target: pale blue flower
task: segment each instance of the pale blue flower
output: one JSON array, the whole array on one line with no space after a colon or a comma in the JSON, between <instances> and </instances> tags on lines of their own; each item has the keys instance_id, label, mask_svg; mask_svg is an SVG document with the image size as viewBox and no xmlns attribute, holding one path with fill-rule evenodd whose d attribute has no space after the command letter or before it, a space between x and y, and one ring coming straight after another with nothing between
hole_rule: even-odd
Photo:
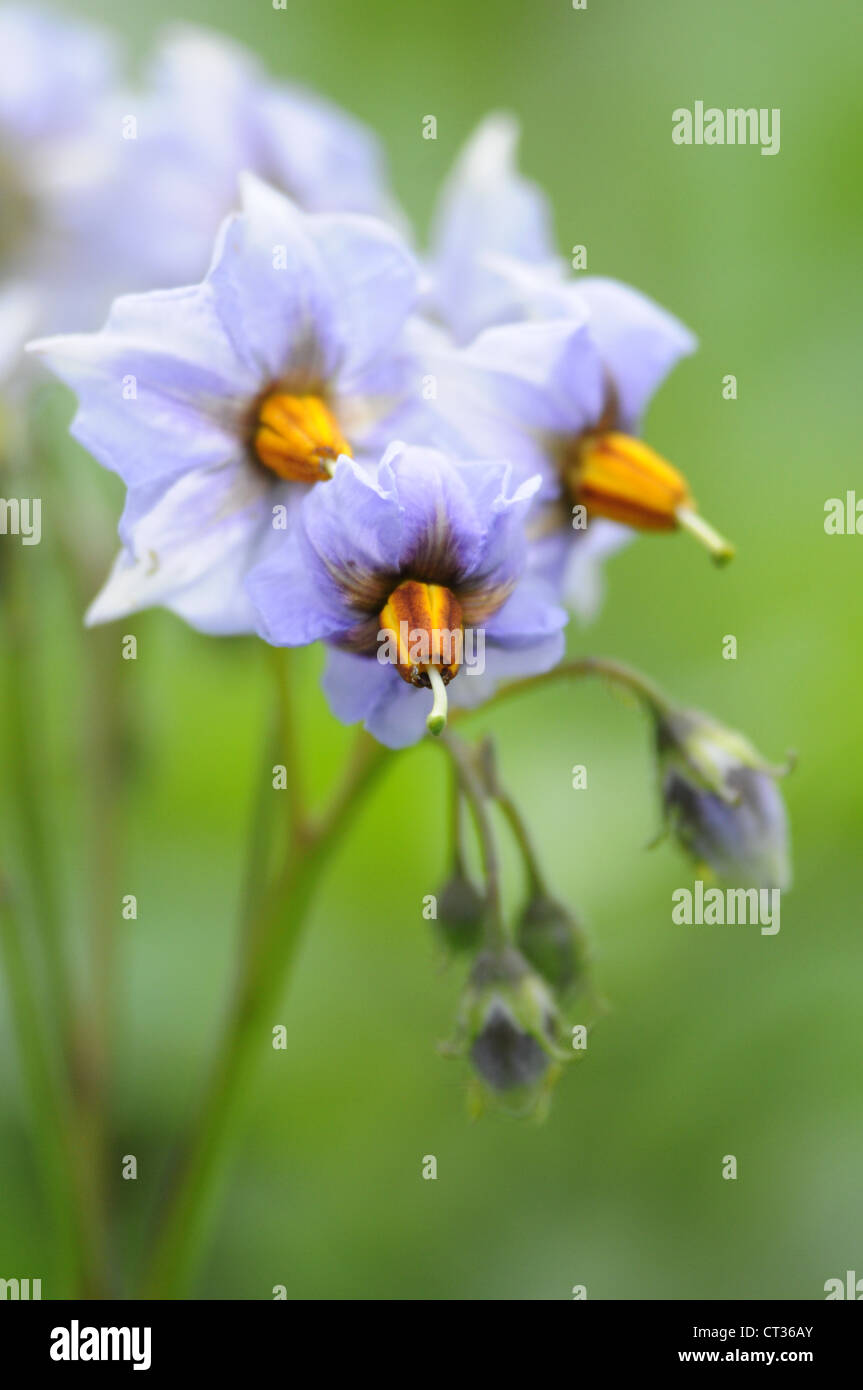
<instances>
[{"instance_id":1,"label":"pale blue flower","mask_svg":"<svg viewBox=\"0 0 863 1390\"><path fill-rule=\"evenodd\" d=\"M513 118L494 114L482 123L461 154L438 202L423 308L434 327L423 340L429 371L437 384L438 408L450 429L440 437L451 449L511 459L524 476L538 471L544 480L535 518L533 563L558 583L571 606L585 619L593 614L601 596L601 562L630 539L631 529L594 508L587 527L572 524L574 501L563 477L562 458L569 447L597 432L639 433L648 401L677 361L695 348L694 338L677 320L639 292L613 280L596 277L570 278L553 245L550 210L542 191L518 172L515 159L519 128Z\"/></svg>"},{"instance_id":2,"label":"pale blue flower","mask_svg":"<svg viewBox=\"0 0 863 1390\"><path fill-rule=\"evenodd\" d=\"M345 723L362 722L380 742L396 748L419 740L445 683L453 705L481 703L503 677L527 675L552 668L562 656L565 615L546 587L526 574L525 516L540 480L512 483L508 466L496 462L455 464L437 450L395 444L386 454L375 477L347 458L340 460L331 482L305 495L293 534L249 576L248 588L260 615L259 632L272 645L297 646L323 639L331 649L323 686L335 715ZM383 657L382 634L391 629L388 614L404 612L412 633L429 632L428 612L456 613L449 621L463 623L464 661L447 663L417 659L399 666ZM417 590L416 602L398 600Z\"/></svg>"},{"instance_id":3,"label":"pale blue flower","mask_svg":"<svg viewBox=\"0 0 863 1390\"><path fill-rule=\"evenodd\" d=\"M552 222L547 200L539 188L519 175L515 161L519 136L518 121L504 113L494 113L485 118L463 148L439 196L433 221L428 268L427 313L448 330L457 344L466 344L485 328L524 317L521 292L496 268L495 257L504 257L555 273L556 261L552 247Z\"/></svg>"},{"instance_id":4,"label":"pale blue flower","mask_svg":"<svg viewBox=\"0 0 863 1390\"><path fill-rule=\"evenodd\" d=\"M352 212L387 217L394 211L381 144L365 126L329 101L298 86L273 80L247 49L217 33L193 26L175 25L162 33L142 91L126 101L136 120L136 137L125 142L122 205L117 207L122 233L136 245L140 268L146 268L147 284L136 281L130 288L184 284L205 274L215 232L224 217L236 208L238 175L253 172L309 212Z\"/></svg>"},{"instance_id":5,"label":"pale blue flower","mask_svg":"<svg viewBox=\"0 0 863 1390\"><path fill-rule=\"evenodd\" d=\"M103 116L116 76L113 46L101 31L35 8L0 7L0 382L11 376L20 365L22 345L35 330L47 331L82 322L87 326L105 312L111 296L104 288L115 263L106 254L106 240L102 223L103 193L118 142L107 135Z\"/></svg>"},{"instance_id":6,"label":"pale blue flower","mask_svg":"<svg viewBox=\"0 0 863 1390\"><path fill-rule=\"evenodd\" d=\"M402 344L402 331L416 295L416 266L394 231L375 219L352 215L308 215L251 175L243 181L243 211L228 218L220 233L210 270L200 285L118 299L103 331L44 340L31 346L79 396L72 432L101 463L121 476L129 491L120 530L123 549L108 582L87 614L90 622L104 621L156 604L168 607L205 632L250 632L254 618L242 583L244 574L282 534L287 511L308 483L325 477L341 451L375 460L413 409L409 398L418 376Z\"/></svg>"}]
</instances>

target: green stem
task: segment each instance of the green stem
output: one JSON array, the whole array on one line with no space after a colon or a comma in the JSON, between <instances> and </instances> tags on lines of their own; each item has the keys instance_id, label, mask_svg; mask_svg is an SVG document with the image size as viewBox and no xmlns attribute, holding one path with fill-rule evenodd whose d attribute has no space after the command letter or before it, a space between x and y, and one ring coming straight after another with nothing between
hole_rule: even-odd
<instances>
[{"instance_id":1,"label":"green stem","mask_svg":"<svg viewBox=\"0 0 863 1390\"><path fill-rule=\"evenodd\" d=\"M32 916L40 946L50 997L50 1008L58 1041L68 1059L72 1054L71 989L57 888L58 882L57 865L44 820L44 809L39 797L41 757L35 732L40 726L39 712L33 708L40 682L33 650L34 615L26 598L22 572L24 560L11 546L6 555L8 565L7 590L4 603L5 617L6 717L10 779L16 811L20 853Z\"/></svg>"},{"instance_id":2,"label":"green stem","mask_svg":"<svg viewBox=\"0 0 863 1390\"><path fill-rule=\"evenodd\" d=\"M302 839L306 832L306 806L305 789L298 735L298 722L296 717L295 686L299 654L294 648L268 648L267 654L274 671L277 695L277 725L281 759L286 769L288 817L288 832L290 839Z\"/></svg>"},{"instance_id":3,"label":"green stem","mask_svg":"<svg viewBox=\"0 0 863 1390\"><path fill-rule=\"evenodd\" d=\"M528 879L529 892L531 896L549 895L543 871L526 823L511 797L498 785L495 792L495 799L509 825L521 853Z\"/></svg>"},{"instance_id":4,"label":"green stem","mask_svg":"<svg viewBox=\"0 0 863 1390\"><path fill-rule=\"evenodd\" d=\"M452 870L455 876L468 877L467 862L464 843L463 816L463 795L457 766L453 760L451 769L450 804L449 812L452 855Z\"/></svg>"},{"instance_id":5,"label":"green stem","mask_svg":"<svg viewBox=\"0 0 863 1390\"><path fill-rule=\"evenodd\" d=\"M250 946L241 961L241 970L218 1054L193 1133L182 1156L144 1281L142 1296L162 1299L180 1297L192 1272L216 1197L231 1121L296 954L306 914L315 891L362 798L384 766L387 750L361 733L346 779L327 815L290 847L283 872L262 906Z\"/></svg>"},{"instance_id":6,"label":"green stem","mask_svg":"<svg viewBox=\"0 0 863 1390\"><path fill-rule=\"evenodd\" d=\"M22 1069L32 1096L34 1131L43 1166L47 1193L53 1206L63 1270L75 1269L76 1284L71 1293L97 1293L101 1284L94 1222L88 1219L91 1209L87 1138L73 1126L72 1094L80 1072L81 1055L73 1023L71 975L68 966L59 896L57 858L45 818L45 787L48 782L42 744L35 733L40 727L38 701L42 686L33 637L40 629L36 600L35 574L30 552L9 543L3 547L3 615L5 634L6 758L15 814L15 846L20 884L14 919L8 903L2 910L3 951L21 1054ZM33 943L39 966L27 958L26 938ZM28 491L39 490L38 473L31 476Z\"/></svg>"},{"instance_id":7,"label":"green stem","mask_svg":"<svg viewBox=\"0 0 863 1390\"><path fill-rule=\"evenodd\" d=\"M84 1155L80 1173L92 1244L98 1260L102 1296L108 1296L113 1280L109 1207L109 1151L113 1089L113 1060L117 1015L118 948L122 886L120 875L123 845L125 773L127 739L128 671L123 669L116 632L105 627L87 634L83 742L88 767L87 848L90 881L89 998L88 1016L78 1019L79 1063L75 1094Z\"/></svg>"},{"instance_id":8,"label":"green stem","mask_svg":"<svg viewBox=\"0 0 863 1390\"><path fill-rule=\"evenodd\" d=\"M671 709L671 704L658 686L635 670L611 659L595 657L584 657L565 662L547 672L515 681L503 687L481 708L485 711L516 695L567 679L578 679L590 676L601 676L636 695L656 716L667 715ZM451 712L450 722L463 719L473 713L472 709L462 708Z\"/></svg>"},{"instance_id":9,"label":"green stem","mask_svg":"<svg viewBox=\"0 0 863 1390\"><path fill-rule=\"evenodd\" d=\"M40 1020L37 997L16 914L13 909L10 886L0 876L0 942L9 997L19 1042L21 1066L30 1091L36 1151L41 1166L54 1228L58 1283L52 1297L69 1296L78 1285L81 1273L76 1225L71 1197L69 1168L64 1156L68 1151L68 1099L59 1076L52 1067Z\"/></svg>"},{"instance_id":10,"label":"green stem","mask_svg":"<svg viewBox=\"0 0 863 1390\"><path fill-rule=\"evenodd\" d=\"M273 841L271 809L273 797L278 795L272 784L272 769L278 760L280 747L279 722L276 718L268 730L262 744L261 759L253 793L244 878L241 892L240 909L246 940L250 940L260 914L261 905L270 875L273 852Z\"/></svg>"},{"instance_id":11,"label":"green stem","mask_svg":"<svg viewBox=\"0 0 863 1390\"><path fill-rule=\"evenodd\" d=\"M444 730L439 737L451 758L463 792L472 812L478 835L485 879L486 909L484 924L485 944L491 949L502 949L507 940L503 919L500 868L495 837L488 811L486 792L475 765L473 752L465 743L449 730Z\"/></svg>"},{"instance_id":12,"label":"green stem","mask_svg":"<svg viewBox=\"0 0 863 1390\"><path fill-rule=\"evenodd\" d=\"M112 1090L112 1062L117 1012L117 956L119 941L124 780L128 742L129 671L120 656L117 632L109 627L83 631L80 617L101 580L111 556L93 544L89 510L68 480L48 442L36 407L29 425L31 467L51 485L56 511L51 540L79 629L83 692L83 718L77 730L82 760L88 771L81 842L90 886L87 916L86 987L84 999L69 998L63 1045L70 1074L75 1133L74 1157L78 1196L90 1254L86 1291L93 1297L109 1297L113 1286L109 1232L108 1190L109 1137Z\"/></svg>"}]
</instances>

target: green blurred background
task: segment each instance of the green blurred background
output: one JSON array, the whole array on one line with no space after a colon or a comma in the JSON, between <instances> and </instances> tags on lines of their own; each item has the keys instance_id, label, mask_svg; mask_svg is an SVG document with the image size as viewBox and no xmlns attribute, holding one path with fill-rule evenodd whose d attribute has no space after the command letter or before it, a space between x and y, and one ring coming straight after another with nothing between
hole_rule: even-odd
<instances>
[{"instance_id":1,"label":"green blurred background","mask_svg":"<svg viewBox=\"0 0 863 1390\"><path fill-rule=\"evenodd\" d=\"M566 1299L582 1283L591 1298L822 1298L825 1279L863 1268L861 1078L861 846L863 538L825 536L823 503L860 483L859 276L863 102L859 73L863 12L848 3L593 0L579 13L565 0L445 0L429 6L384 0L289 0L287 12L218 0L67 7L120 28L138 52L162 22L179 18L220 28L256 48L276 73L312 84L379 129L402 202L424 231L436 191L460 143L489 108L509 108L523 120L523 168L551 193L561 249L586 243L590 270L632 282L680 315L702 342L654 401L647 438L688 473L704 513L739 544L735 564L718 574L689 540L644 538L609 565L607 603L593 628L571 630L570 649L614 655L640 666L674 694L745 730L770 759L796 749L800 765L786 784L797 868L778 933L672 926L669 895L692 874L670 844L645 852L659 825L647 730L635 709L603 687L554 688L473 718L471 729L495 731L506 778L534 828L554 885L583 914L595 944L599 985L613 1009L592 1036L585 1062L564 1075L545 1125L466 1115L466 1069L434 1051L451 1029L461 976L442 967L420 908L446 868L444 758L432 747L405 753L384 778L323 883L292 983L272 1023L287 1024L288 1051L274 1052L266 1033L195 1295L206 1298L268 1298L283 1283L290 1297L352 1299ZM228 990L250 801L268 709L268 672L256 643L204 639L160 611L113 627L138 636L138 661L118 663L131 710L132 740L121 892L138 894L138 921L121 923L113 1201L117 1247L131 1266L144 1240L173 1145L202 1087ZM80 733L87 666L103 636L79 632L80 606L44 546L26 552L43 629L43 681L31 708L45 742L57 861L75 944L87 927L79 806L89 773ZM3 1001L0 1276L41 1274L51 1297L52 1234L35 1179L26 1105ZM781 107L781 153L673 145L670 112L699 98L707 105ZM306 654L301 695L313 779L323 793L350 741L316 694L317 653ZM105 480L61 430L70 406L63 396L53 406L59 463L85 496ZM93 536L94 570L107 560L114 538ZM120 1180L123 1154L138 1156L138 1182ZM571 790L572 764L588 765L588 790ZM421 140L421 118L437 115L438 141ZM737 1155L738 1181L721 1180L724 1154ZM723 635L737 635L738 660L721 659ZM438 1181L421 1180L425 1154L438 1157ZM737 375L739 399L722 400L724 374Z\"/></svg>"}]
</instances>

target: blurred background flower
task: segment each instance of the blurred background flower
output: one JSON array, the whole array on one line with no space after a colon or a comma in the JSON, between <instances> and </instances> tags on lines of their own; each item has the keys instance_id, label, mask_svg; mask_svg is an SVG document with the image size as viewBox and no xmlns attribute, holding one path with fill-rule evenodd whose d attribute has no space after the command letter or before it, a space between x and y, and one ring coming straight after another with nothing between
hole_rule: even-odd
<instances>
[{"instance_id":1,"label":"blurred background flower","mask_svg":"<svg viewBox=\"0 0 863 1390\"><path fill-rule=\"evenodd\" d=\"M147 273L149 288L199 281L208 267L215 231L223 217L238 205L237 176L243 170L256 174L290 197L305 211L399 215L388 182L383 145L376 134L332 100L269 73L270 52L260 53L210 26L219 21L203 13L195 26L176 23L159 29L138 82L120 99L135 121L135 137L126 143L120 229Z\"/></svg>"},{"instance_id":2,"label":"blurred background flower","mask_svg":"<svg viewBox=\"0 0 863 1390\"><path fill-rule=\"evenodd\" d=\"M104 115L119 72L114 39L101 29L60 14L18 6L0 7L0 386L21 369L21 345L39 328L68 327L104 313L119 283L111 277L119 268L105 261L106 246L113 241L113 229L104 226L104 188L117 172L118 143L109 138Z\"/></svg>"}]
</instances>

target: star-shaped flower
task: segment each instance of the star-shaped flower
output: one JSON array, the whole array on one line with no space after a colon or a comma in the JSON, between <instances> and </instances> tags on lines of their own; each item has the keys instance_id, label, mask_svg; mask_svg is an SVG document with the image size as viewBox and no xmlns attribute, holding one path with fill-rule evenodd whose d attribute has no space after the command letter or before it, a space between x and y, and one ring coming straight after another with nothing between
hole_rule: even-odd
<instances>
[{"instance_id":1,"label":"star-shaped flower","mask_svg":"<svg viewBox=\"0 0 863 1390\"><path fill-rule=\"evenodd\" d=\"M309 493L300 506L293 536L249 576L248 588L260 615L259 633L273 645L297 646L323 639L332 650L323 685L335 715L347 724L362 720L377 739L392 748L415 743L428 727L437 733L445 722L449 690L455 704L478 704L503 676L532 674L553 667L562 656L565 614L542 583L526 574L525 516L540 479L513 486L507 465L489 462L455 464L436 450L396 444L386 453L375 478L347 458L340 460L330 483Z\"/></svg>"},{"instance_id":2,"label":"star-shaped flower","mask_svg":"<svg viewBox=\"0 0 863 1390\"><path fill-rule=\"evenodd\" d=\"M413 407L410 394L418 378L402 342L402 331L416 294L416 267L396 233L377 219L351 215L307 215L255 177L243 180L243 211L228 218L220 232L210 272L198 286L120 298L102 332L49 339L30 345L80 397L72 432L103 465L122 476L129 493L119 532L124 546L108 582L89 610L89 622L105 621L157 603L170 608L204 632L250 632L254 620L241 580L283 531L298 491L327 478L340 453L376 459Z\"/></svg>"}]
</instances>

